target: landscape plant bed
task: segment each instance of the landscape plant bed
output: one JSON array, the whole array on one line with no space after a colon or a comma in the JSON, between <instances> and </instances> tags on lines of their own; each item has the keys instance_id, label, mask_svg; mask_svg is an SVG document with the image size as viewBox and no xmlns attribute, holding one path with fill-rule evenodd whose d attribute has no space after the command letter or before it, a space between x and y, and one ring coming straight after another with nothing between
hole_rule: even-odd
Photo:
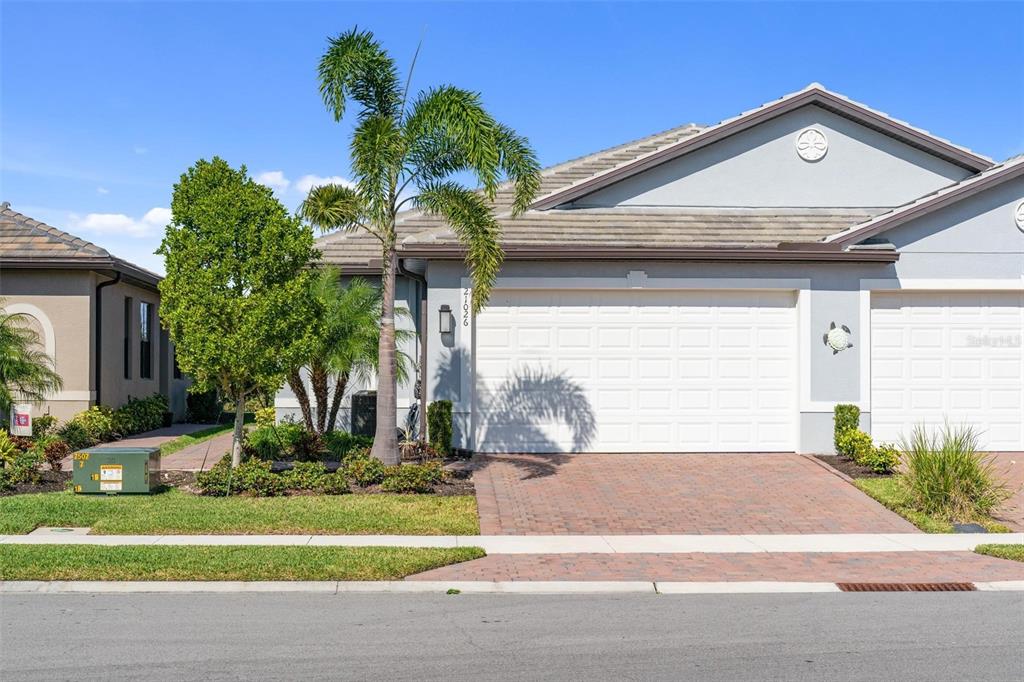
<instances>
[{"instance_id":1,"label":"landscape plant bed","mask_svg":"<svg viewBox=\"0 0 1024 682\"><path fill-rule=\"evenodd\" d=\"M985 555L1020 562L1024 562L1024 544L986 544L976 547L975 552Z\"/></svg>"},{"instance_id":2,"label":"landscape plant bed","mask_svg":"<svg viewBox=\"0 0 1024 682\"><path fill-rule=\"evenodd\" d=\"M899 478L895 476L888 477L860 478L854 479L854 485L863 492L912 523L921 530L928 533L954 533L953 523L947 520L934 517L916 510L909 506L905 492L901 489ZM963 519L963 523L977 523L983 526L987 532L1009 532L1008 528L991 518L983 518Z\"/></svg>"},{"instance_id":3,"label":"landscape plant bed","mask_svg":"<svg viewBox=\"0 0 1024 682\"><path fill-rule=\"evenodd\" d=\"M320 547L242 546L234 547L194 546L114 546L108 547L73 545L1 545L0 550L0 580L11 581L19 580L198 581L286 581L393 580L439 567L484 557L484 551L478 548Z\"/></svg>"},{"instance_id":4,"label":"landscape plant bed","mask_svg":"<svg viewBox=\"0 0 1024 682\"><path fill-rule=\"evenodd\" d=\"M193 495L177 489L172 489L153 495L129 496L85 496L62 492L0 497L0 534L25 534L39 527L91 527L94 534L335 534L477 535L479 530L475 498L467 495L372 494L316 495L258 498L244 496L212 497Z\"/></svg>"},{"instance_id":5,"label":"landscape plant bed","mask_svg":"<svg viewBox=\"0 0 1024 682\"><path fill-rule=\"evenodd\" d=\"M889 473L878 473L868 467L863 466L857 463L852 459L837 455L815 455L816 458L844 474L854 479L863 478L889 478L893 475Z\"/></svg>"}]
</instances>

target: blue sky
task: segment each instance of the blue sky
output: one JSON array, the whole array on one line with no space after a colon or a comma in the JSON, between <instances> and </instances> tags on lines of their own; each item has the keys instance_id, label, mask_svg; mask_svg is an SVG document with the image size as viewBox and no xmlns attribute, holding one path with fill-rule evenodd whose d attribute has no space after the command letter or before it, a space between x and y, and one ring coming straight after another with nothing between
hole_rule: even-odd
<instances>
[{"instance_id":1,"label":"blue sky","mask_svg":"<svg viewBox=\"0 0 1024 682\"><path fill-rule=\"evenodd\" d=\"M424 42L413 83L418 88L447 82L480 91L493 114L529 137L545 166L687 122L713 123L815 82L998 160L1024 151L1024 60L1020 52L1024 3L791 4L461 3L84 3L2 3L0 195L16 209L91 240L143 266L163 271L156 255L174 181L196 159L219 155L272 183L291 209L313 179L348 175L346 125L334 124L319 100L314 70L327 36L357 25L373 30L404 68L422 35Z\"/></svg>"}]
</instances>

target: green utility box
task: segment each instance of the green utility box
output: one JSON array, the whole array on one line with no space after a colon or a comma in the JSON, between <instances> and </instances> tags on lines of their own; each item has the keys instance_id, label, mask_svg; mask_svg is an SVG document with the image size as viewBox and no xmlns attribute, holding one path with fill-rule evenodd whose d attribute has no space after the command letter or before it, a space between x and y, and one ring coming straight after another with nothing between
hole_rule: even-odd
<instances>
[{"instance_id":1,"label":"green utility box","mask_svg":"<svg viewBox=\"0 0 1024 682\"><path fill-rule=\"evenodd\" d=\"M159 466L160 449L151 447L101 447L83 450L73 454L73 481L75 493L90 494L150 494L159 484Z\"/></svg>"}]
</instances>

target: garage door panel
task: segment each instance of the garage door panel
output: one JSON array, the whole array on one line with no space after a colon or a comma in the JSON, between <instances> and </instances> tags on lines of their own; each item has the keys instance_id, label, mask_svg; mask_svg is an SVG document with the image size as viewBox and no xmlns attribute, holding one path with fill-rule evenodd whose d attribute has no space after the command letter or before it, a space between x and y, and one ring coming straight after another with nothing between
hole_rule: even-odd
<instances>
[{"instance_id":1,"label":"garage door panel","mask_svg":"<svg viewBox=\"0 0 1024 682\"><path fill-rule=\"evenodd\" d=\"M1024 292L963 292L957 293L907 292L898 294L878 293L872 294L871 371L872 430L877 439L892 440L908 435L919 423L934 431L946 423L971 425L979 431L983 448L994 450L1024 450L1024 349L1021 337L1024 326Z\"/></svg>"},{"instance_id":2,"label":"garage door panel","mask_svg":"<svg viewBox=\"0 0 1024 682\"><path fill-rule=\"evenodd\" d=\"M516 428L539 429L541 435L520 438L521 448L618 452L673 451L753 451L794 449L796 412L795 293L636 291L596 292L519 292L500 292L477 318L478 340L492 325L527 325L535 332L542 317L553 343L542 351L526 336L527 348L518 348L520 334L514 328L505 347L496 342L501 336L491 334L489 344L477 343L477 378L488 390L477 395L478 448L484 451L508 451ZM527 402L535 412L533 422L517 402L514 425L494 402L508 399L501 388L517 385L517 374L526 371L524 356L539 384L553 390L545 396L532 394ZM560 392L569 391L588 414L576 421L594 425L590 439L582 443L578 424L571 424L564 413L543 402L558 404ZM537 373L558 372L562 383L547 382Z\"/></svg>"}]
</instances>

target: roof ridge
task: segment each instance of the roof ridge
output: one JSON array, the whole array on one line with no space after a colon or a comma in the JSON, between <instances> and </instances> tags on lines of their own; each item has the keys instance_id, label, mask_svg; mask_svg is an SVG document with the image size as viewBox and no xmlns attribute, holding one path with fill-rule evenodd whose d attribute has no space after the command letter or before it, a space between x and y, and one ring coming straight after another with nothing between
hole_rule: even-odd
<instances>
[{"instance_id":1,"label":"roof ridge","mask_svg":"<svg viewBox=\"0 0 1024 682\"><path fill-rule=\"evenodd\" d=\"M109 251L89 241L43 222L30 217L12 208L9 202L4 201L0 215L6 216L32 229L54 238L74 248L88 251L97 256L113 258Z\"/></svg>"}]
</instances>

